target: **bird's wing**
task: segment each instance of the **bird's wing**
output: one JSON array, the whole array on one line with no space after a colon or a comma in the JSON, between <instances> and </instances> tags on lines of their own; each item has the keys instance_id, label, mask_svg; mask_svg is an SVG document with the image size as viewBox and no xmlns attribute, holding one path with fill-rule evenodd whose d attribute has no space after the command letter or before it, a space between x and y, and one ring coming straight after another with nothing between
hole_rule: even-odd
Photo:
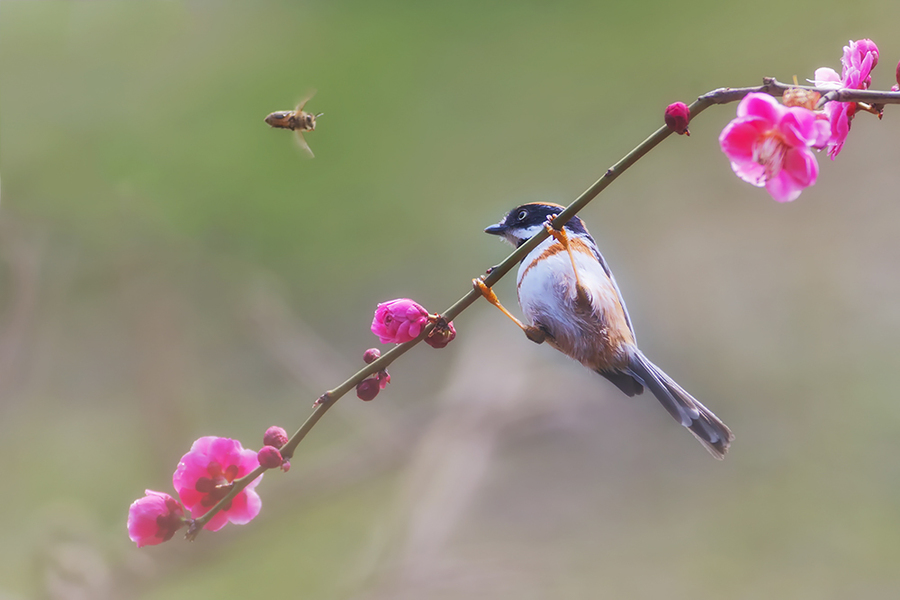
<instances>
[{"instance_id":1,"label":"bird's wing","mask_svg":"<svg viewBox=\"0 0 900 600\"><path fill-rule=\"evenodd\" d=\"M636 341L636 336L634 330L624 299L619 289L614 276L607 263L594 244L591 248L593 253L611 282L622 308L628 326L632 334L632 336Z\"/></svg>"}]
</instances>

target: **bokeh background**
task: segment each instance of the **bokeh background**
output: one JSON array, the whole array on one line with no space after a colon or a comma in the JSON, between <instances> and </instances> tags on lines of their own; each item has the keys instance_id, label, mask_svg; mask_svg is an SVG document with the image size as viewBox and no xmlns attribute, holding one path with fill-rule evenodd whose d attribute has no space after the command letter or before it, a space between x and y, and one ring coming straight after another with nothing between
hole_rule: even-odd
<instances>
[{"instance_id":1,"label":"bokeh background","mask_svg":"<svg viewBox=\"0 0 900 600\"><path fill-rule=\"evenodd\" d=\"M727 460L718 464L647 395L630 401L609 384L545 347L534 346L485 302L459 316L457 341L441 352L422 346L393 365L391 386L372 403L343 398L303 443L289 474L268 473L260 486L264 511L253 524L137 550L125 534L127 507L148 488L171 492L171 472L195 437L225 435L257 448L268 425L298 428L315 397L359 368L364 349L378 344L367 328L376 302L407 295L438 312L469 290L469 281L509 252L481 230L523 200L568 203L660 124L665 105L723 86L757 85L763 76L806 79L819 66L839 67L846 40L871 37L882 49L873 87L889 89L900 52L900 4L886 1L618 2L3 2L0 12L2 206L0 210L0 448L4 488L0 518L0 598L520 598L897 598L900 594L900 177L900 112L889 107L882 121L860 115L837 162L822 156L820 180L790 206L733 177L716 139L736 107L712 108L691 125L691 137L671 138L581 213L618 276L645 352L726 421L738 436ZM288 133L263 124L266 113L290 108L313 87L319 91L307 108L325 114L307 138L317 158L305 161ZM500 297L515 307L513 277L498 284Z\"/></svg>"}]
</instances>

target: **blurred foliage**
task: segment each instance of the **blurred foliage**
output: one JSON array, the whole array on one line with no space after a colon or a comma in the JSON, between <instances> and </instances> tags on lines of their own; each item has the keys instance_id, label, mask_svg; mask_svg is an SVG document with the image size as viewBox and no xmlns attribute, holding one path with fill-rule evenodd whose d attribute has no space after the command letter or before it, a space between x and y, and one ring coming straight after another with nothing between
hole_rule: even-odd
<instances>
[{"instance_id":1,"label":"blurred foliage","mask_svg":"<svg viewBox=\"0 0 900 600\"><path fill-rule=\"evenodd\" d=\"M732 456L717 465L649 399L631 402L546 348L532 347L485 307L474 308L457 321L461 339L445 351L415 351L394 366L392 386L369 406L348 398L313 431L289 475L267 474L261 519L252 525L136 551L125 535L126 506L147 487L169 491L173 466L199 435L227 435L257 446L267 425L299 426L313 398L359 364L375 302L407 295L438 311L466 292L468 281L507 253L480 230L519 202L543 199L566 204L661 123L663 107L718 87L753 85L766 75L805 79L819 66L838 66L847 39L873 38L882 52L873 87L887 90L900 49L893 2L568 2L3 2L0 23L2 205L0 209L0 438L7 491L0 519L0 597L110 597L171 598L288 593L317 597L455 597L892 598L900 591L900 435L898 188L898 111L889 106L882 122L859 116L839 161L822 160L819 183L786 207L733 177L715 139L734 108L712 109L691 126L692 137L667 141L582 214L620 280L645 351L720 415L737 433ZM489 468L440 555L443 577L404 584L372 540L399 532L385 520L431 427L454 410L452 385L480 371L502 383L535 382L520 398L551 407L540 419L511 416L492 438ZM307 139L317 158L304 161L288 133L265 126L266 113L290 108L309 89L319 90L307 108L325 113ZM291 376L283 350L293 343L319 351L333 371ZM480 347L464 341L496 321L490 342L502 345L475 365L464 361ZM517 351L541 368L499 367L500 356ZM483 386L463 394L478 406L503 394ZM290 344L271 339L286 323L304 324ZM515 285L506 279L497 290L511 306ZM354 453L383 458L351 469ZM364 444L368 436L393 451L380 455Z\"/></svg>"}]
</instances>

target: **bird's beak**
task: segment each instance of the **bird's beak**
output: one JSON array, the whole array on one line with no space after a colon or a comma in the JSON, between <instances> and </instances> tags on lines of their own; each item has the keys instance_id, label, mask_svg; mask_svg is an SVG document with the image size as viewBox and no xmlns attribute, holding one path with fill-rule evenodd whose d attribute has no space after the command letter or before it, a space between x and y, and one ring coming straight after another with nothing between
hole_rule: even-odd
<instances>
[{"instance_id":1,"label":"bird's beak","mask_svg":"<svg viewBox=\"0 0 900 600\"><path fill-rule=\"evenodd\" d=\"M498 223L485 228L485 233L496 235L502 235L506 232L507 228L502 223Z\"/></svg>"}]
</instances>

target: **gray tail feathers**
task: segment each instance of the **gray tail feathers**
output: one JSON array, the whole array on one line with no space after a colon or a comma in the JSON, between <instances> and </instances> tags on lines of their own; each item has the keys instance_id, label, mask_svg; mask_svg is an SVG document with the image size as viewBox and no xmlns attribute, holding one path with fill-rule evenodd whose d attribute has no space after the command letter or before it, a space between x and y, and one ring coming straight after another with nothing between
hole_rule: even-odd
<instances>
[{"instance_id":1,"label":"gray tail feathers","mask_svg":"<svg viewBox=\"0 0 900 600\"><path fill-rule=\"evenodd\" d=\"M728 427L714 414L694 398L639 351L635 351L629 362L629 370L631 375L650 390L668 412L694 435L716 459L723 459L734 436Z\"/></svg>"}]
</instances>

